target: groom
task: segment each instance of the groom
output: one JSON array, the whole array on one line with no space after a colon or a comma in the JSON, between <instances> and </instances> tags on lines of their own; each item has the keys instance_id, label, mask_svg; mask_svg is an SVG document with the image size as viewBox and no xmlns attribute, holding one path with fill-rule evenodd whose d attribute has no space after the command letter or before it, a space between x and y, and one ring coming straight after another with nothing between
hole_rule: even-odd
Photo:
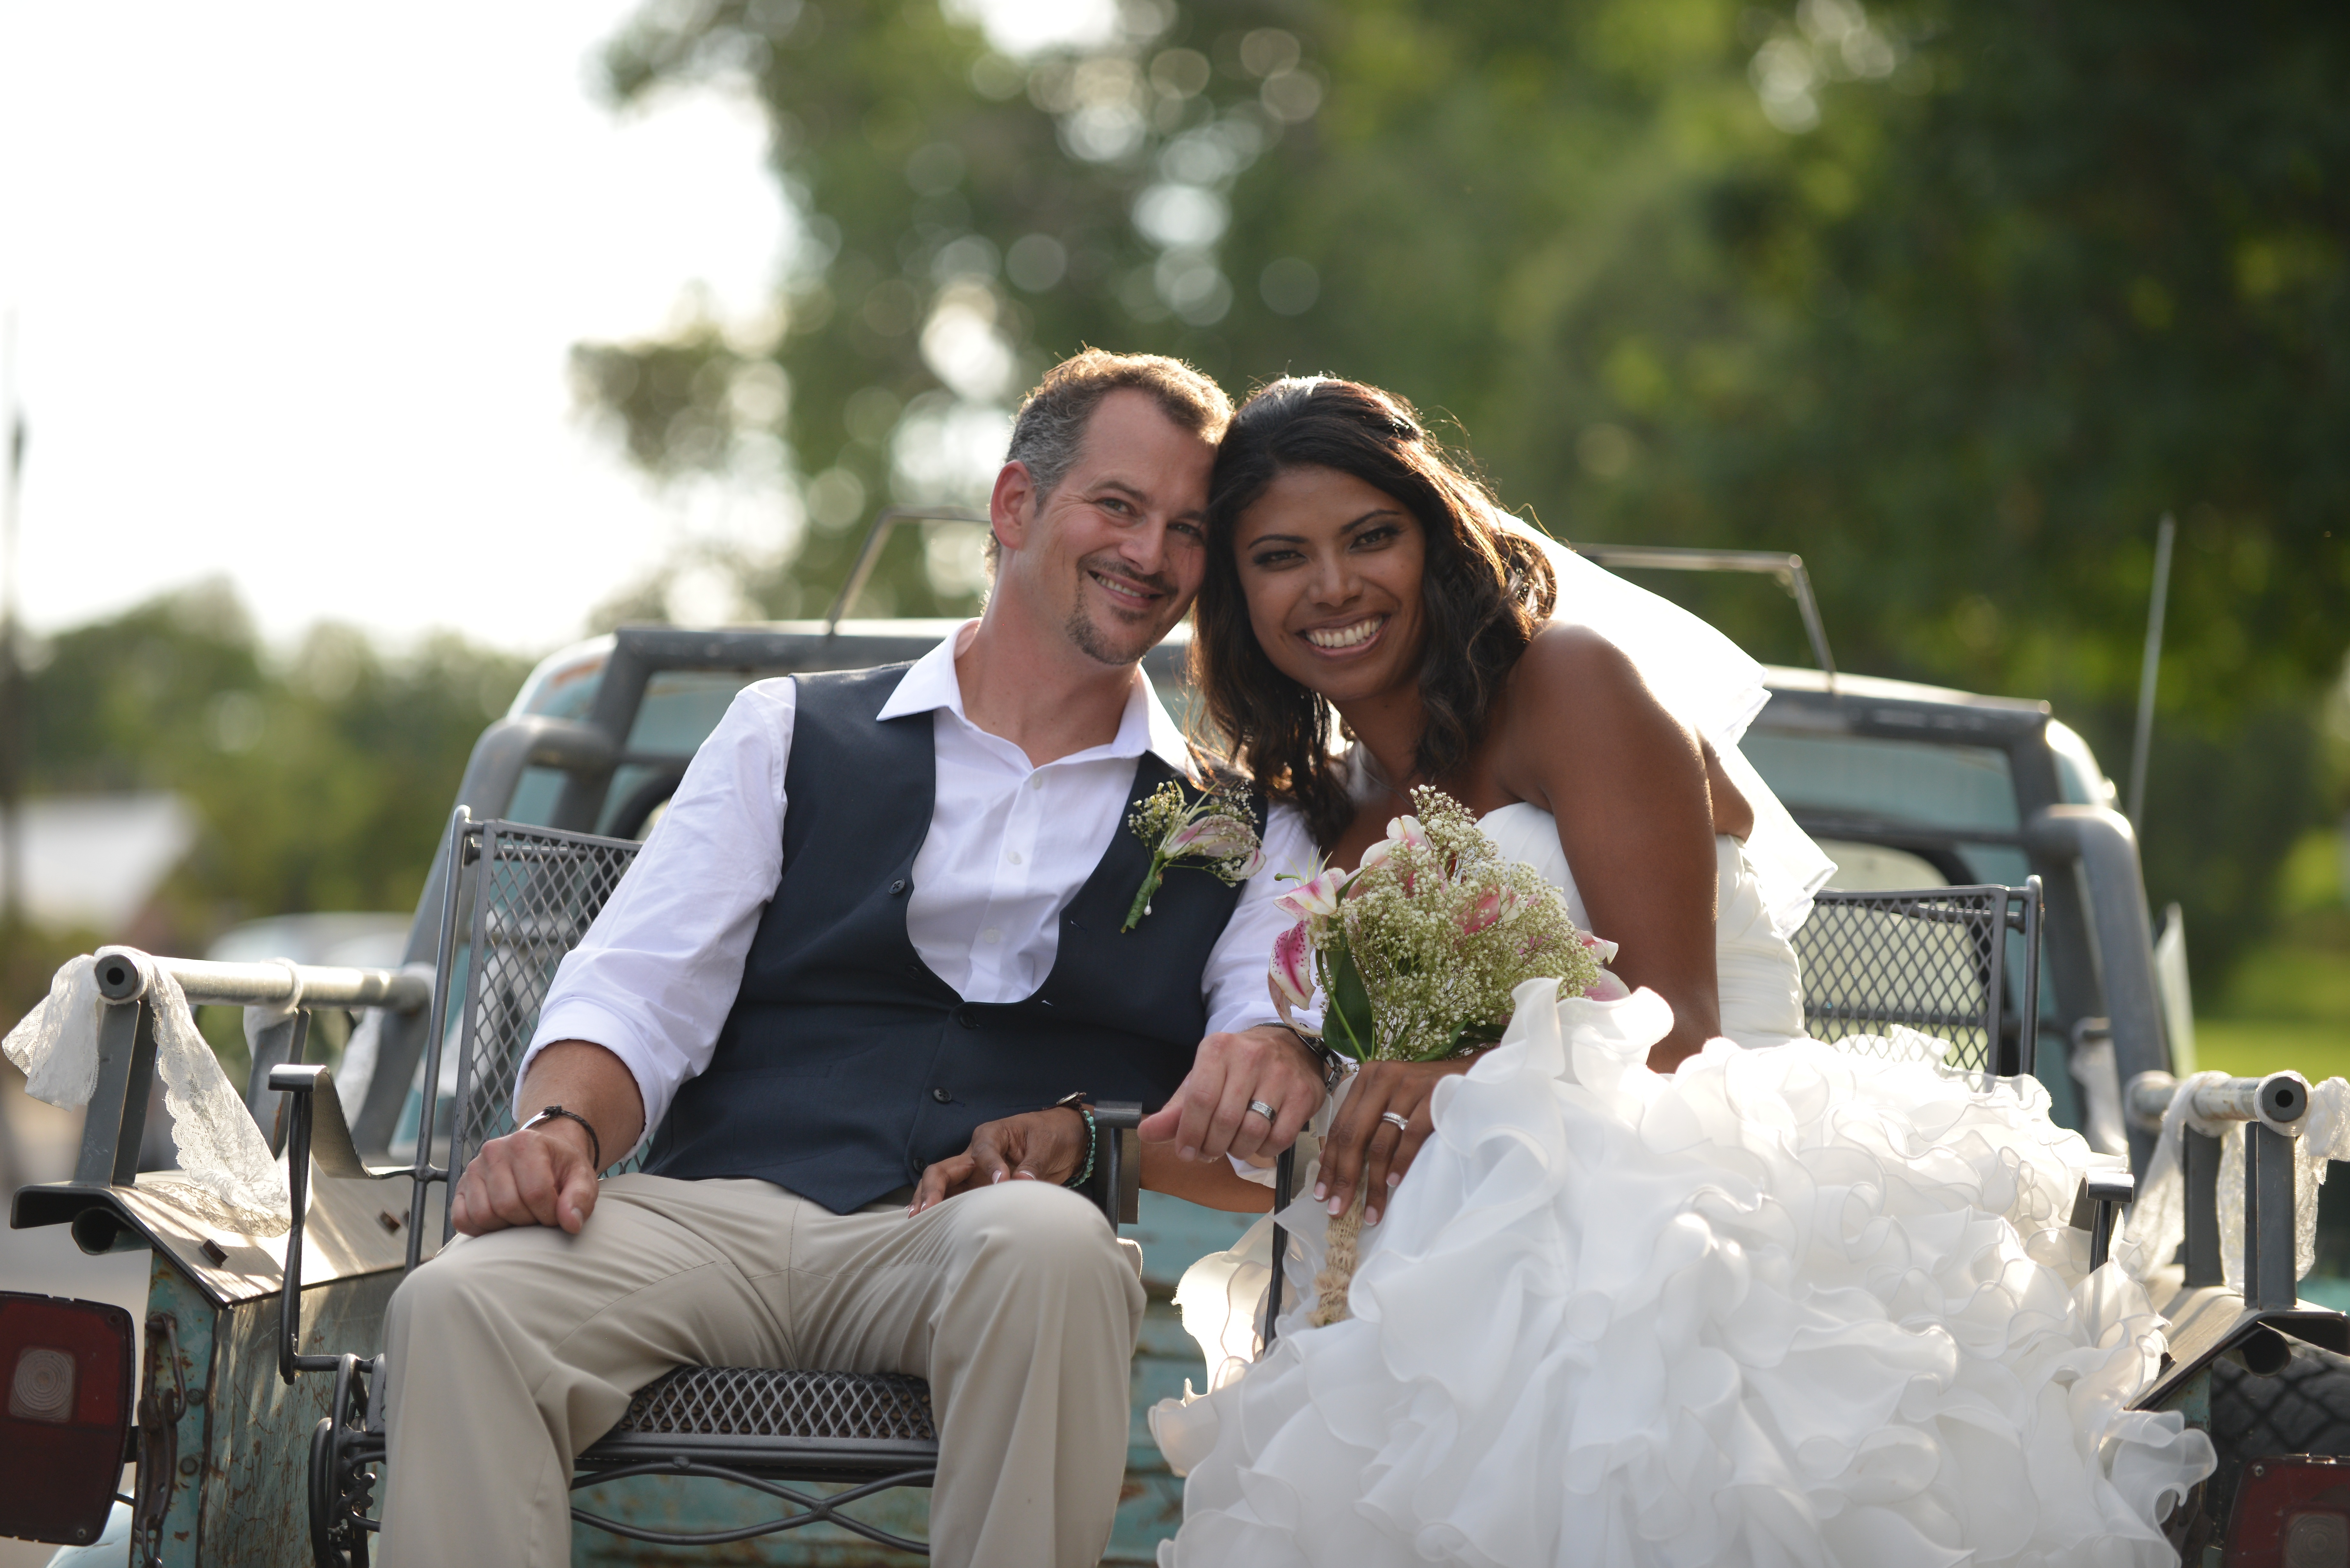
<instances>
[{"instance_id":1,"label":"groom","mask_svg":"<svg viewBox=\"0 0 2350 1568\"><path fill-rule=\"evenodd\" d=\"M1146 1183L1212 1200L1225 1160L1284 1147L1323 1094L1311 1054L1271 1021L1265 983L1276 869L1310 857L1295 815L1277 812L1266 831L1267 870L1241 888L1178 869L1133 931L1118 930L1149 854L1126 824L1134 805L1187 767L1185 746L1136 663L1183 616L1202 577L1207 480L1231 406L1214 384L1171 359L1088 352L1053 369L1023 406L991 503L996 579L982 618L913 665L749 686L694 758L656 833L550 991L516 1096L522 1129L483 1147L452 1199L460 1240L399 1289L386 1316L390 1439L381 1556L388 1564L567 1563L572 1459L619 1419L636 1388L681 1363L903 1372L929 1378L941 1432L931 1529L937 1563L1019 1568L1096 1563L1109 1533L1128 1443L1128 1368L1144 1299L1099 1210L1061 1185L1083 1168L1090 1124L1070 1103L1124 1097L1163 1107L1144 1122ZM912 1185L936 1161L956 1172L955 1195L909 1212ZM656 1127L643 1173L595 1179Z\"/></svg>"}]
</instances>

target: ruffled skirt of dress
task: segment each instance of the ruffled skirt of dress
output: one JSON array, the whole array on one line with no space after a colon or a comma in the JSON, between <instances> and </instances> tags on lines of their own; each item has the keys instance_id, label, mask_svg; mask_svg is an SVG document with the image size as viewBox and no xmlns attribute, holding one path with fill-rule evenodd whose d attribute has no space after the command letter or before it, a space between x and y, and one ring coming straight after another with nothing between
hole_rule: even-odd
<instances>
[{"instance_id":1,"label":"ruffled skirt of dress","mask_svg":"<svg viewBox=\"0 0 2350 1568\"><path fill-rule=\"evenodd\" d=\"M1224 1387L1151 1412L1152 1431L1188 1481L1182 1532L1159 1552L1162 1565L1382 1567L1388 1564L2157 1564L2176 1561L2156 1521L2214 1466L2210 1442L2178 1417L2124 1408L2158 1368L2164 1339L2146 1295L2116 1262L2087 1272L2085 1237L2067 1224L2080 1174L2101 1158L2051 1120L2034 1083L1984 1091L1924 1060L1874 1060L1811 1041L1752 1051L1719 1041L1669 1076L1643 1064L1670 1013L1649 992L1613 1004L1559 999L1549 981L1523 986L1506 1041L1436 1092L1434 1132L1378 1226L1367 1229L1345 1323L1304 1327L1326 1218L1306 1199L1284 1214L1302 1242L1286 1269L1293 1307L1270 1354Z\"/></svg>"}]
</instances>

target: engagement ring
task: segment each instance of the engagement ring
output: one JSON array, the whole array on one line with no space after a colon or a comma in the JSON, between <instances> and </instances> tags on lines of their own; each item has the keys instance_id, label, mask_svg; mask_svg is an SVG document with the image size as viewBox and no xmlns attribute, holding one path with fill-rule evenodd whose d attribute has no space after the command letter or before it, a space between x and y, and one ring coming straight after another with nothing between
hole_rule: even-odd
<instances>
[{"instance_id":1,"label":"engagement ring","mask_svg":"<svg viewBox=\"0 0 2350 1568\"><path fill-rule=\"evenodd\" d=\"M1380 1119L1393 1126L1400 1132L1409 1130L1408 1118L1391 1111L1381 1113Z\"/></svg>"},{"instance_id":2,"label":"engagement ring","mask_svg":"<svg viewBox=\"0 0 2350 1568\"><path fill-rule=\"evenodd\" d=\"M1247 1107L1249 1111L1261 1115L1270 1122L1277 1120L1277 1114L1274 1107L1260 1100L1252 1100Z\"/></svg>"}]
</instances>

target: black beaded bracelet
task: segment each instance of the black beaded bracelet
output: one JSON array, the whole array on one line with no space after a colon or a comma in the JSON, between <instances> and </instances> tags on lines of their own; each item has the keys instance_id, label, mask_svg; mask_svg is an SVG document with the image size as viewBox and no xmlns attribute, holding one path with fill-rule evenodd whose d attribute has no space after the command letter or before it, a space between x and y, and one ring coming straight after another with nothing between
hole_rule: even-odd
<instances>
[{"instance_id":1,"label":"black beaded bracelet","mask_svg":"<svg viewBox=\"0 0 2350 1568\"><path fill-rule=\"evenodd\" d=\"M1093 1111L1079 1093L1056 1103L1047 1109L1068 1108L1077 1111L1085 1121L1087 1137L1087 1153L1083 1166L1076 1175L1063 1185L1071 1189L1082 1188L1090 1179L1095 1167L1097 1144L1097 1128Z\"/></svg>"}]
</instances>

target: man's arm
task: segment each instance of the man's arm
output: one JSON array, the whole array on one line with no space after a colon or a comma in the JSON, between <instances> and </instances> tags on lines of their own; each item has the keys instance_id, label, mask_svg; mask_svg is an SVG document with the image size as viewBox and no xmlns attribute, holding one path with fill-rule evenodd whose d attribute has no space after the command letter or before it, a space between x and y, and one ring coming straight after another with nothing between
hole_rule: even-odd
<instances>
[{"instance_id":1,"label":"man's arm","mask_svg":"<svg viewBox=\"0 0 2350 1568\"><path fill-rule=\"evenodd\" d=\"M549 1105L558 1105L589 1125L557 1116L486 1143L464 1172L452 1201L454 1229L471 1236L514 1226L547 1225L577 1234L597 1202L598 1164L615 1162L636 1145L644 1128L644 1109L635 1074L607 1048L586 1041L566 1039L542 1047L523 1077L517 1098L526 1120Z\"/></svg>"},{"instance_id":2,"label":"man's arm","mask_svg":"<svg viewBox=\"0 0 2350 1568\"><path fill-rule=\"evenodd\" d=\"M1302 816L1294 807L1277 805L1270 812L1263 837L1266 867L1244 887L1232 915L1211 951L1201 981L1210 1004L1210 1033L1199 1048L1192 1069L1165 1106L1143 1121L1139 1131L1146 1143L1170 1144L1178 1161L1215 1159L1227 1155L1266 1161L1289 1147L1325 1096L1320 1061L1290 1030L1273 1022L1268 979L1273 941L1295 921L1274 902L1286 888L1280 874L1309 875L1317 858ZM1253 1102L1273 1108L1272 1118L1249 1109Z\"/></svg>"},{"instance_id":3,"label":"man's arm","mask_svg":"<svg viewBox=\"0 0 2350 1568\"><path fill-rule=\"evenodd\" d=\"M746 954L780 875L785 773L795 715L795 686L784 680L754 683L737 695L719 724L697 750L658 826L582 940L561 961L522 1065L514 1108L519 1124L550 1101L525 1089L539 1054L563 1042L597 1042L635 1075L639 1129L659 1124L679 1086L705 1068L739 987ZM634 1147L599 1127L606 1156L616 1164Z\"/></svg>"},{"instance_id":4,"label":"man's arm","mask_svg":"<svg viewBox=\"0 0 2350 1568\"><path fill-rule=\"evenodd\" d=\"M1080 1112L1058 1107L981 1124L965 1152L931 1164L924 1173L907 1212L915 1216L954 1195L1005 1180L1038 1180L1064 1186L1077 1172L1086 1150L1086 1122ZM1170 1144L1145 1142L1139 1180L1141 1188L1177 1196L1204 1207L1236 1212L1264 1212L1272 1207L1272 1189L1240 1178L1227 1161L1179 1160ZM1107 1128L1099 1136L1117 1136Z\"/></svg>"}]
</instances>

